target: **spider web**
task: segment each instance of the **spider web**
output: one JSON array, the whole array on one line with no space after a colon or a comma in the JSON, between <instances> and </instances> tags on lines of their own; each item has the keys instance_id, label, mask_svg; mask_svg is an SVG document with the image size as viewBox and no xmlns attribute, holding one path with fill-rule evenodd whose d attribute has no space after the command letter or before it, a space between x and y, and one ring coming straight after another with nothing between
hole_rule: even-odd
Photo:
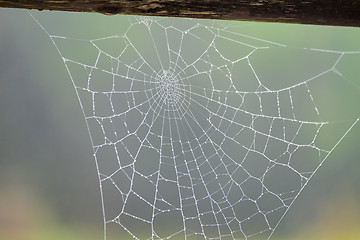
<instances>
[{"instance_id":1,"label":"spider web","mask_svg":"<svg viewBox=\"0 0 360 240\"><path fill-rule=\"evenodd\" d=\"M360 87L345 77L338 68L344 57L351 55L359 56L360 52L296 48L242 34L233 22L141 17L126 17L129 25L126 31L121 34L88 40L51 34L34 18L49 36L61 56L78 96L91 138L100 186L106 239L124 238L149 239L269 239L294 201L323 162L359 120L360 111L353 110L340 114L330 110L335 102L340 102L330 85L336 89L344 85L356 92ZM294 53L291 58L284 53Z\"/></svg>"}]
</instances>

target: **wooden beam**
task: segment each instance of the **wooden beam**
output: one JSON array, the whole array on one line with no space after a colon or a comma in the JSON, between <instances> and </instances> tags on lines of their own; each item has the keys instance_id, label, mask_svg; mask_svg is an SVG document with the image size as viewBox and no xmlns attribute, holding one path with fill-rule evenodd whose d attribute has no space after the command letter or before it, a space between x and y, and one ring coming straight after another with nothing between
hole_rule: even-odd
<instances>
[{"instance_id":1,"label":"wooden beam","mask_svg":"<svg viewBox=\"0 0 360 240\"><path fill-rule=\"evenodd\" d=\"M88 12L96 12L106 14L126 14L156 16L183 17L236 20L264 21L275 22L328 25L351 26L360 26L360 0L307 0L303 1L299 0L0 0L0 7L65 11Z\"/></svg>"}]
</instances>

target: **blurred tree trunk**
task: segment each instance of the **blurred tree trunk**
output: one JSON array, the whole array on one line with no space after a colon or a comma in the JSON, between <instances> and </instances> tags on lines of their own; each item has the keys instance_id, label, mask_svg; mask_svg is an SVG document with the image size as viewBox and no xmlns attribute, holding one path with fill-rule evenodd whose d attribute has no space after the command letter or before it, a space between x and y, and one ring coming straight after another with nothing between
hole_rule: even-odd
<instances>
[{"instance_id":1,"label":"blurred tree trunk","mask_svg":"<svg viewBox=\"0 0 360 240\"><path fill-rule=\"evenodd\" d=\"M20 8L46 10L70 11L83 12L97 12L105 14L127 14L178 17L186 17L220 19L244 20L259 21L282 22L310 24L353 26L360 26L360 0L307 0L303 1L299 0L0 0L0 7Z\"/></svg>"}]
</instances>

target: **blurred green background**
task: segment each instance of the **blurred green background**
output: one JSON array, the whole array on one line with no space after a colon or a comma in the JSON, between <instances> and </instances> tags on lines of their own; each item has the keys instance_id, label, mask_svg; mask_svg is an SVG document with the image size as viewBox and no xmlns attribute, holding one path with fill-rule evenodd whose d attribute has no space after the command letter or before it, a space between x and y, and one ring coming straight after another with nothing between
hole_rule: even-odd
<instances>
[{"instance_id":1,"label":"blurred green background","mask_svg":"<svg viewBox=\"0 0 360 240\"><path fill-rule=\"evenodd\" d=\"M102 239L103 234L101 205L98 180L91 145L86 127L76 95L63 63L46 33L40 28L25 10L0 9L0 239L18 240L45 239ZM360 123L358 123L333 152L292 206L274 234L273 239L360 239L360 173ZM243 25L242 33L259 38L289 45L300 48L307 47L348 51L360 51L360 28L327 27L286 24L258 23L239 23ZM123 33L129 23L126 16L105 16L93 14L53 13L39 14L34 10L34 14L48 30L54 30L54 34L69 36L65 29L72 29L72 37L79 37L89 39ZM343 69L346 76L354 84L353 94L359 94L351 99L359 99L360 91L360 59L358 54L353 58L345 59ZM360 102L348 102L346 111L359 114ZM340 102L348 93L344 92L339 95Z\"/></svg>"}]
</instances>

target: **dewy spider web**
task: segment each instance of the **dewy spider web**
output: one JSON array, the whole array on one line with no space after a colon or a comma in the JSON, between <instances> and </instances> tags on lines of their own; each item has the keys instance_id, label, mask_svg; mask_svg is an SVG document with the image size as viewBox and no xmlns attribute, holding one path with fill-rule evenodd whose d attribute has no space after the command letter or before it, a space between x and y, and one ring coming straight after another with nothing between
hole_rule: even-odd
<instances>
[{"instance_id":1,"label":"dewy spider web","mask_svg":"<svg viewBox=\"0 0 360 240\"><path fill-rule=\"evenodd\" d=\"M358 86L344 77L337 67L344 57L360 53L315 49L299 49L245 35L233 29L231 24L223 21L213 21L140 17L126 17L130 22L126 31L118 35L89 40L53 35L34 18L47 33L58 50L76 90L91 138L100 184L105 232L105 239L228 239L269 239L286 212L313 175L337 145L359 120L359 111L352 111L350 116L335 117L327 110L331 107L322 96L327 95L325 85L347 85L358 91ZM296 58L282 60L296 66L305 65L305 69L287 76L284 81L275 77L278 72L287 70L273 67L266 71L262 67L282 58L284 50L288 52L294 51ZM75 45L86 50L81 55ZM332 129L341 129L331 135ZM269 62L260 62L261 57Z\"/></svg>"}]
</instances>

